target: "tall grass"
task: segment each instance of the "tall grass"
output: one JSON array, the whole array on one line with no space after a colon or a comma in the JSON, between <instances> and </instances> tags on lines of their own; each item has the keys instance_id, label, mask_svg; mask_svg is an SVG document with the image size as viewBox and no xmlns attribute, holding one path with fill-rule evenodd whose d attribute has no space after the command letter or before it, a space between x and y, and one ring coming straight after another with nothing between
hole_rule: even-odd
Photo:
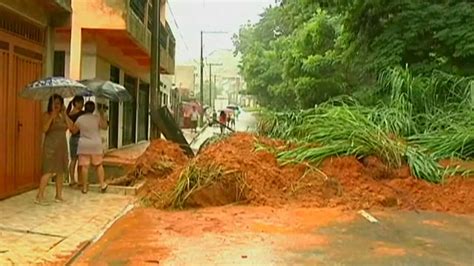
<instances>
[{"instance_id":1,"label":"tall grass","mask_svg":"<svg viewBox=\"0 0 474 266\"><path fill-rule=\"evenodd\" d=\"M266 130L261 133L274 137L298 141L301 145L294 149L278 152L278 157L284 162L297 162L306 161L319 162L330 156L345 155L365 156L372 155L378 156L390 166L397 167L405 163L409 165L413 175L431 182L442 182L444 172L436 160L453 156L467 159L474 157L474 115L471 105L471 92L474 88L473 78L458 77L440 72L435 72L427 76L415 76L408 69L392 68L382 73L378 80L378 86L373 92L380 100L378 104L369 106L357 102L349 97L329 101L309 110L289 113L267 113L262 122L266 125Z\"/></svg>"}]
</instances>

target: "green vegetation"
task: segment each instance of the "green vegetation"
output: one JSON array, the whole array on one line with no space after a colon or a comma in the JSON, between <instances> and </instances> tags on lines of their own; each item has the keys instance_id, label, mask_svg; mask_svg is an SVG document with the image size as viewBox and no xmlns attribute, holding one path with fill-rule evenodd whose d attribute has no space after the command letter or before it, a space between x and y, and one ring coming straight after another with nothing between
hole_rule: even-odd
<instances>
[{"instance_id":1,"label":"green vegetation","mask_svg":"<svg viewBox=\"0 0 474 266\"><path fill-rule=\"evenodd\" d=\"M365 103L374 99L373 93L380 85L377 80L387 69L408 66L406 75L410 75L420 83L412 85L429 85L422 82L433 80L431 76L459 78L468 77L474 73L474 14L474 5L473 1L381 0L374 1L357 0L281 0L278 4L267 9L261 16L261 20L255 24L244 25L234 39L237 54L241 54L241 72L247 84L248 93L256 95L261 105L275 110L309 108L336 96L349 94Z\"/></svg>"},{"instance_id":2,"label":"green vegetation","mask_svg":"<svg viewBox=\"0 0 474 266\"><path fill-rule=\"evenodd\" d=\"M360 157L375 155L392 167L408 164L413 175L432 182L441 182L446 173L452 173L451 169L446 170L438 164L437 160L454 157L468 160L474 157L474 114L472 106L474 83L474 7L473 1L379 0L280 0L277 5L268 8L261 16L261 20L253 25L244 25L234 39L236 53L241 54L241 71L247 83L248 92L255 95L267 110L260 115L260 132L266 135L287 140L298 144L291 150L277 151L279 159L286 163L305 161L317 163L330 156L353 155Z\"/></svg>"},{"instance_id":3,"label":"green vegetation","mask_svg":"<svg viewBox=\"0 0 474 266\"><path fill-rule=\"evenodd\" d=\"M474 155L474 126L472 119L474 114L470 102L474 82L468 78L460 78L435 72L430 76L412 76L407 69L395 68L382 73L378 81L378 89L371 94L379 99L377 103L363 105L353 98L343 97L333 99L313 108L302 111L292 111L276 113L269 111L260 120L259 130L262 134L299 143L297 148L278 152L278 157L285 163L306 161L318 163L331 156L346 155L354 155L360 157L374 155L382 159L388 166L397 167L407 163L415 176L433 182L441 182L447 172L438 164L437 160L454 157L470 160Z\"/></svg>"},{"instance_id":4,"label":"green vegetation","mask_svg":"<svg viewBox=\"0 0 474 266\"><path fill-rule=\"evenodd\" d=\"M220 166L213 164L199 165L194 161L193 161L183 169L180 174L175 188L171 194L170 199L170 203L171 207L179 209L184 208L188 200L194 193L205 187L211 186L216 183L223 182L225 187L230 187L230 184L224 183L227 181L232 181L231 183L235 186L234 190L236 193L236 201L239 201L243 196L243 192L244 184L241 173L233 170L224 170Z\"/></svg>"}]
</instances>

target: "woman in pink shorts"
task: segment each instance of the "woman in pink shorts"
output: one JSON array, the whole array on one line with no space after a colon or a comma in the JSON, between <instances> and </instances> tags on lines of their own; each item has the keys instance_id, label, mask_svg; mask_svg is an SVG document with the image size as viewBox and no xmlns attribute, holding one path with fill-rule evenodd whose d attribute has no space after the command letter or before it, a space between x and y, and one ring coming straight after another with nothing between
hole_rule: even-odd
<instances>
[{"instance_id":1,"label":"woman in pink shorts","mask_svg":"<svg viewBox=\"0 0 474 266\"><path fill-rule=\"evenodd\" d=\"M103 151L100 130L108 127L103 111L99 109L99 116L94 114L95 108L94 102L90 101L85 103L85 111L83 115L78 118L74 125L73 133L80 131L80 136L77 149L78 159L78 163L81 169L80 177L83 183L82 193L87 193L88 189L88 172L90 164L94 167L101 186L101 192L104 193L107 189L107 184L105 183L104 170L102 163L103 161Z\"/></svg>"}]
</instances>

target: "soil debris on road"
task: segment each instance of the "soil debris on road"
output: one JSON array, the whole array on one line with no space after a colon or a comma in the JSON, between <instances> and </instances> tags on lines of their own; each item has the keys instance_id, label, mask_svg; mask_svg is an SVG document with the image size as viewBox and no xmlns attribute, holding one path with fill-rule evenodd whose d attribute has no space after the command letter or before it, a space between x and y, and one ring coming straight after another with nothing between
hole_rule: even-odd
<instances>
[{"instance_id":1,"label":"soil debris on road","mask_svg":"<svg viewBox=\"0 0 474 266\"><path fill-rule=\"evenodd\" d=\"M194 158L190 160L184 155L177 145L164 141L158 141L153 147L148 149L140 159L135 169L139 169L148 182L141 196L144 202L157 208L193 208L234 204L243 204L263 206L280 206L290 204L306 207L332 207L341 206L350 210L391 208L425 210L460 213L474 213L474 189L474 181L469 179L451 178L444 184L432 184L412 176L407 165L395 170L389 167L376 157L357 158L353 156L333 157L325 160L317 166L304 163L280 165L274 153L269 150L256 149L257 144L281 148L286 143L248 133L236 133L220 141L213 143L205 148ZM169 162L172 166L163 171L156 169L156 161Z\"/></svg>"}]
</instances>

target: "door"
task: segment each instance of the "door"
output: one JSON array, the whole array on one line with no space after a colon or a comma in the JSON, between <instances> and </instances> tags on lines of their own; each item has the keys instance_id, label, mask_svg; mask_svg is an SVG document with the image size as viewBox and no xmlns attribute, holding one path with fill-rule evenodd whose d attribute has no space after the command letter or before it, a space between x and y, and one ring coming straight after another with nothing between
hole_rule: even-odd
<instances>
[{"instance_id":1,"label":"door","mask_svg":"<svg viewBox=\"0 0 474 266\"><path fill-rule=\"evenodd\" d=\"M132 96L132 101L126 102L123 103L123 119L122 144L127 145L135 143L136 135L136 120L137 112L136 114L137 106L137 87L138 79L127 75L125 75L124 86L129 92Z\"/></svg>"},{"instance_id":2,"label":"door","mask_svg":"<svg viewBox=\"0 0 474 266\"><path fill-rule=\"evenodd\" d=\"M38 183L40 175L41 157L41 136L40 123L41 111L40 102L27 100L18 97L18 93L29 83L42 77L43 47L0 31L0 147L0 198L17 194L35 187Z\"/></svg>"},{"instance_id":3,"label":"door","mask_svg":"<svg viewBox=\"0 0 474 266\"><path fill-rule=\"evenodd\" d=\"M139 94L138 117L138 141L147 140L148 138L149 113L149 84L145 83L140 83Z\"/></svg>"},{"instance_id":4,"label":"door","mask_svg":"<svg viewBox=\"0 0 474 266\"><path fill-rule=\"evenodd\" d=\"M41 135L39 130L41 122L41 117L40 112L41 108L39 102L16 97L16 161L15 166L16 170L15 181L15 189L21 191L31 187L35 184L39 177L40 157L40 143ZM29 83L42 77L42 55L34 51L18 46L14 46L13 65L13 78L12 83L14 88L16 88L16 95Z\"/></svg>"},{"instance_id":5,"label":"door","mask_svg":"<svg viewBox=\"0 0 474 266\"><path fill-rule=\"evenodd\" d=\"M8 89L10 67L9 60L9 52L10 48L9 43L0 40L0 197L7 194L8 189L7 187L9 182L7 182L7 157L8 159L7 144L7 104L8 101L7 96L7 87Z\"/></svg>"}]
</instances>

